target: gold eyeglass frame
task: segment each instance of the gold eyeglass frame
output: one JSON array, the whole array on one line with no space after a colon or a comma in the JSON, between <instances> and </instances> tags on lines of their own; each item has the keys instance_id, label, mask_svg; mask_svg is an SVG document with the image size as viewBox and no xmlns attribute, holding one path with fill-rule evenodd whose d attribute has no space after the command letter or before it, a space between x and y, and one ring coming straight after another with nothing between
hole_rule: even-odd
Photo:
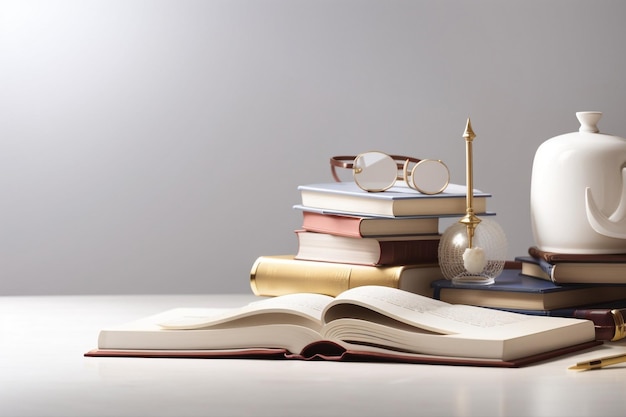
<instances>
[{"instance_id":1,"label":"gold eyeglass frame","mask_svg":"<svg viewBox=\"0 0 626 417\"><path fill-rule=\"evenodd\" d=\"M441 193L446 189L450 182L450 176L449 169L443 161L436 159L422 159L401 155L393 155L378 151L369 151L353 156L343 155L330 157L330 162L332 175L336 182L342 182L336 171L336 168L351 169L353 172L353 178L358 187L368 192L382 192L389 189L399 180L404 180L409 187L423 194L432 195ZM361 169L355 166L357 159L368 153L378 153L391 158L396 164L397 170L402 172L402 176L398 175L388 186L380 189L372 189L364 187L360 184L356 176L361 172ZM436 162L442 165L447 170L447 178L444 185L439 189L435 191L422 190L415 182L415 171L419 164L425 162ZM411 170L408 169L411 162L415 164Z\"/></svg>"}]
</instances>

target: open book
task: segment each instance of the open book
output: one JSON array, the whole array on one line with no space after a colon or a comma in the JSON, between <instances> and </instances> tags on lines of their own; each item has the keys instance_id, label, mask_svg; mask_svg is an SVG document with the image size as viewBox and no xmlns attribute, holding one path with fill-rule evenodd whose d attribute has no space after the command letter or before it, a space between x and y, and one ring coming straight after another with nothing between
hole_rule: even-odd
<instances>
[{"instance_id":1,"label":"open book","mask_svg":"<svg viewBox=\"0 0 626 417\"><path fill-rule=\"evenodd\" d=\"M122 326L100 330L97 349L87 352L85 356L196 357L214 358L243 357L266 357L295 359L361 360L500 366L519 366L597 344L593 322L586 320L556 317L534 316L465 305L455 305L394 288L379 286L362 286L347 290L335 297L311 293L298 293L262 299L236 309L175 309Z\"/></svg>"}]
</instances>

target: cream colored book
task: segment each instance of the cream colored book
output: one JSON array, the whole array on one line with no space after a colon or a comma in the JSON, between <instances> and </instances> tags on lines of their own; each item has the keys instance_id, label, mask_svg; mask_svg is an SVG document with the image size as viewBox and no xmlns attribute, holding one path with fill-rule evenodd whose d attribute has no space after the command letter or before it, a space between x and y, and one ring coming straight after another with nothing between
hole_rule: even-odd
<instances>
[{"instance_id":1,"label":"cream colored book","mask_svg":"<svg viewBox=\"0 0 626 417\"><path fill-rule=\"evenodd\" d=\"M383 192L368 192L361 189L353 182L335 182L303 185L299 185L302 206L320 210L337 211L362 215L372 215L392 217L413 216L436 216L465 215L467 207L466 187L458 184L450 184L442 193L431 195L423 194L408 187L395 186ZM476 189L473 194L473 208L476 214L481 214L487 212L487 199L492 195Z\"/></svg>"},{"instance_id":2,"label":"cream colored book","mask_svg":"<svg viewBox=\"0 0 626 417\"><path fill-rule=\"evenodd\" d=\"M258 257L251 268L250 282L253 293L260 296L275 296L293 293L310 292L335 296L348 289L365 285L378 285L392 287L431 297L433 293L431 285L433 281L444 278L438 263L428 263L390 266L377 266L295 259L294 255L269 255Z\"/></svg>"},{"instance_id":3,"label":"cream colored book","mask_svg":"<svg viewBox=\"0 0 626 417\"><path fill-rule=\"evenodd\" d=\"M346 291L334 297L311 293L300 293L261 299L234 309L176 309L132 323L104 329L99 333L98 348L86 356L148 356L225 357L246 354L282 353L286 359L375 360L410 362L455 363L513 366L518 359L535 360L596 343L594 325L591 321L578 319L527 315L467 305L455 305L394 288L379 286L360 286Z\"/></svg>"}]
</instances>

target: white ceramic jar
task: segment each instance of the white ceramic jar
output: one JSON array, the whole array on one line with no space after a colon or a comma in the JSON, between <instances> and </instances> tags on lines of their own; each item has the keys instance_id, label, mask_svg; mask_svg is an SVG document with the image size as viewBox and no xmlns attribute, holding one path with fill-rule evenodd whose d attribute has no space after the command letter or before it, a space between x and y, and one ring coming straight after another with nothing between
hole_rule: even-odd
<instances>
[{"instance_id":1,"label":"white ceramic jar","mask_svg":"<svg viewBox=\"0 0 626 417\"><path fill-rule=\"evenodd\" d=\"M535 243L542 250L556 252L578 254L597 254L626 253L626 139L600 133L597 127L602 112L580 112L575 113L580 123L579 131L558 136L547 140L538 147L533 163L532 170L530 203L531 221Z\"/></svg>"}]
</instances>

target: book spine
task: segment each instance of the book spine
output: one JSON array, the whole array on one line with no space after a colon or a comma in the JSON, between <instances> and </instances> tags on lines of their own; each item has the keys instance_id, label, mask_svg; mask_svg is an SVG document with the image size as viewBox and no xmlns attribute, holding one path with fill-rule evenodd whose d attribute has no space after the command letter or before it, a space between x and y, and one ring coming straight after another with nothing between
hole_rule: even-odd
<instances>
[{"instance_id":1,"label":"book spine","mask_svg":"<svg viewBox=\"0 0 626 417\"><path fill-rule=\"evenodd\" d=\"M541 258L535 258L537 261L537 265L549 276L552 281L555 281L554 276L554 265L545 260Z\"/></svg>"},{"instance_id":2,"label":"book spine","mask_svg":"<svg viewBox=\"0 0 626 417\"><path fill-rule=\"evenodd\" d=\"M260 256L253 264L250 275L250 284L254 294L260 296L275 296L293 293L310 292L335 296L348 289L363 285L380 285L399 289L400 278L406 266L395 266L381 267L301 260L297 260L290 256Z\"/></svg>"},{"instance_id":3,"label":"book spine","mask_svg":"<svg viewBox=\"0 0 626 417\"><path fill-rule=\"evenodd\" d=\"M433 263L438 261L438 253L439 239L434 240L420 240L416 242L410 241L380 241L380 257L378 263L380 265L392 265L418 263Z\"/></svg>"},{"instance_id":4,"label":"book spine","mask_svg":"<svg viewBox=\"0 0 626 417\"><path fill-rule=\"evenodd\" d=\"M516 260L521 262L521 273L525 275L546 280L555 282L554 278L553 273L554 266L546 261L542 259L528 256L529 257L523 257L517 256Z\"/></svg>"},{"instance_id":5,"label":"book spine","mask_svg":"<svg viewBox=\"0 0 626 417\"><path fill-rule=\"evenodd\" d=\"M343 217L332 215L327 215L310 212L303 212L303 219L302 228L306 230L323 233L327 233L340 236L355 237L361 238L363 236L360 229L361 219L357 217Z\"/></svg>"},{"instance_id":6,"label":"book spine","mask_svg":"<svg viewBox=\"0 0 626 417\"><path fill-rule=\"evenodd\" d=\"M626 308L621 309L576 309L573 314L573 317L577 318L590 320L594 322L596 333L596 340L609 341L614 341L624 339L626 336L626 326L625 322Z\"/></svg>"}]
</instances>

